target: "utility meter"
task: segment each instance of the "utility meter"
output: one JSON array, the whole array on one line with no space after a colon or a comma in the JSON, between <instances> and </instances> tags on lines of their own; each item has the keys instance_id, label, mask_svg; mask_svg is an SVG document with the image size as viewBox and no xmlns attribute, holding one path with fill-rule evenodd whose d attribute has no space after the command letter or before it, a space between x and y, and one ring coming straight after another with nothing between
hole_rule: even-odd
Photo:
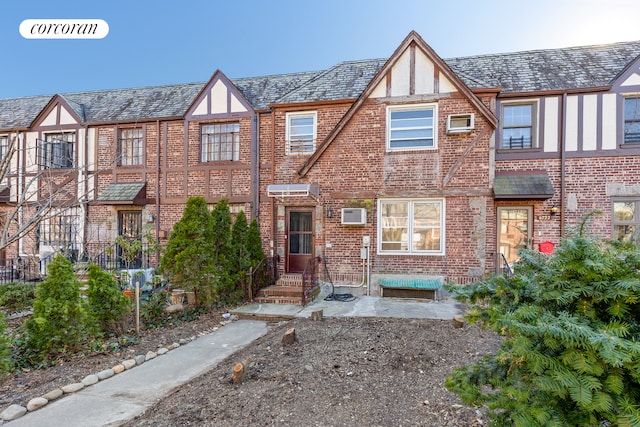
<instances>
[{"instance_id":1,"label":"utility meter","mask_svg":"<svg viewBox=\"0 0 640 427\"><path fill-rule=\"evenodd\" d=\"M369 247L370 245L370 236L363 236L363 246L365 247Z\"/></svg>"}]
</instances>

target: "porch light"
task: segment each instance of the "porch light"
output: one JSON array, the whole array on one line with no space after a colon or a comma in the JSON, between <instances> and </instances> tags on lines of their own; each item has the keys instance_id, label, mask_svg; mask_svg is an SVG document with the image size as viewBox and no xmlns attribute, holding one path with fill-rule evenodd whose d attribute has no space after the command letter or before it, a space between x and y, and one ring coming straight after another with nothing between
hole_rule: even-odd
<instances>
[{"instance_id":1,"label":"porch light","mask_svg":"<svg viewBox=\"0 0 640 427\"><path fill-rule=\"evenodd\" d=\"M553 216L557 215L558 211L559 213L559 208L555 205L550 208L550 215Z\"/></svg>"}]
</instances>

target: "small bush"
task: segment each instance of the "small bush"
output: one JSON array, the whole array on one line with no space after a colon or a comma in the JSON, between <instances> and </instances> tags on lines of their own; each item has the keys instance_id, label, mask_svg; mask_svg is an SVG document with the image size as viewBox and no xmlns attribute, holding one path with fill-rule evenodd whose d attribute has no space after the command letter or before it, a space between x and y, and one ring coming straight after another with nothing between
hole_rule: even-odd
<instances>
[{"instance_id":1,"label":"small bush","mask_svg":"<svg viewBox=\"0 0 640 427\"><path fill-rule=\"evenodd\" d=\"M10 340L7 335L6 326L3 315L4 314L0 313L0 376L5 374L11 371L13 366L11 355L11 344Z\"/></svg>"},{"instance_id":2,"label":"small bush","mask_svg":"<svg viewBox=\"0 0 640 427\"><path fill-rule=\"evenodd\" d=\"M88 289L87 294L90 314L97 323L102 332L123 332L124 326L122 322L132 310L132 305L130 299L121 292L115 278L109 273L103 270L97 264L90 264L88 272Z\"/></svg>"},{"instance_id":3,"label":"small bush","mask_svg":"<svg viewBox=\"0 0 640 427\"><path fill-rule=\"evenodd\" d=\"M36 283L22 283L12 282L0 286L0 307L3 307L6 312L11 313L17 313L31 309L35 297Z\"/></svg>"},{"instance_id":4,"label":"small bush","mask_svg":"<svg viewBox=\"0 0 640 427\"><path fill-rule=\"evenodd\" d=\"M151 329L164 326L166 324L166 320L168 316L165 310L169 296L169 291L159 291L152 294L149 299L142 304L140 308L140 317L146 328Z\"/></svg>"},{"instance_id":5,"label":"small bush","mask_svg":"<svg viewBox=\"0 0 640 427\"><path fill-rule=\"evenodd\" d=\"M79 288L72 263L64 257L58 254L48 266L48 277L36 288L36 297L33 304L33 314L24 325L26 334L24 343L25 347L25 353L36 359L45 359L62 355L67 355L80 349L90 335L89 320L84 305L81 300Z\"/></svg>"}]
</instances>

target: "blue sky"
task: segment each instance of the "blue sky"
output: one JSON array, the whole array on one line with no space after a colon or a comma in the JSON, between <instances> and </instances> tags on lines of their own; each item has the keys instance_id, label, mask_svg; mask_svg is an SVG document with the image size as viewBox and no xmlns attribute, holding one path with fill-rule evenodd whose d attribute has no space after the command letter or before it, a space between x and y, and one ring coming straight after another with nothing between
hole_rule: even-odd
<instances>
[{"instance_id":1,"label":"blue sky","mask_svg":"<svg viewBox=\"0 0 640 427\"><path fill-rule=\"evenodd\" d=\"M218 68L230 78L236 78L325 69L342 61L388 57L411 30L416 30L442 58L483 54L640 40L640 1L636 0L459 0L455 1L409 0L278 0L186 1L150 0L58 1L4 0L0 17L0 46L3 62L0 78L0 98L207 81ZM89 18L106 20L110 27L108 36L100 40L51 40L23 39L18 30L23 19Z\"/></svg>"}]
</instances>

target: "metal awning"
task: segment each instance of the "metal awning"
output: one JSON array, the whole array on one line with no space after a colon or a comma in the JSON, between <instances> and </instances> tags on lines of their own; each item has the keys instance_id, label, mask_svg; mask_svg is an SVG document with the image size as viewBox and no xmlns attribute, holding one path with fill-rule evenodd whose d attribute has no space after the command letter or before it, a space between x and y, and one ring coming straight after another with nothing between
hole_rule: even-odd
<instances>
[{"instance_id":1,"label":"metal awning","mask_svg":"<svg viewBox=\"0 0 640 427\"><path fill-rule=\"evenodd\" d=\"M544 200L553 197L555 192L547 171L520 171L509 172L502 172L496 173L493 190L495 199L535 199Z\"/></svg>"},{"instance_id":2,"label":"metal awning","mask_svg":"<svg viewBox=\"0 0 640 427\"><path fill-rule=\"evenodd\" d=\"M146 183L112 183L98 196L97 201L103 204L127 204L142 205L146 204Z\"/></svg>"},{"instance_id":3,"label":"metal awning","mask_svg":"<svg viewBox=\"0 0 640 427\"><path fill-rule=\"evenodd\" d=\"M314 183L315 184L271 184L267 186L267 195L270 197L305 197L310 196L315 197L319 197L319 185Z\"/></svg>"}]
</instances>

